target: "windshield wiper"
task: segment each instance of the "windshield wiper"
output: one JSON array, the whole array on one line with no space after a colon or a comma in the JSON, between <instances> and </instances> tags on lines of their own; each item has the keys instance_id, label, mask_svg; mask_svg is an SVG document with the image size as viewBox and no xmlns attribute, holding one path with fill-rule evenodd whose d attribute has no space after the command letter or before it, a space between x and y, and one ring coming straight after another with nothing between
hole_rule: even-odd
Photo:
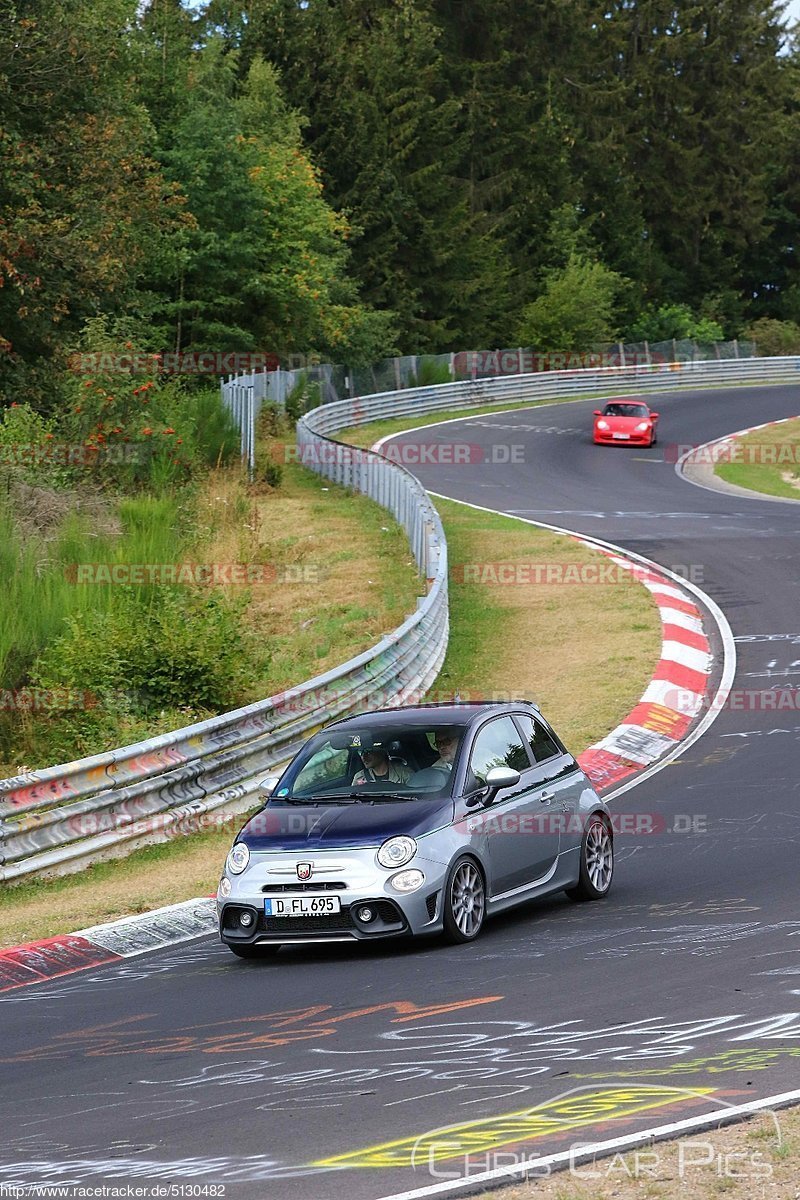
<instances>
[{"instance_id":1,"label":"windshield wiper","mask_svg":"<svg viewBox=\"0 0 800 1200\"><path fill-rule=\"evenodd\" d=\"M415 795L411 795L403 793L389 792L371 792L355 791L346 794L355 800L359 800L363 802L387 801L416 801L419 797Z\"/></svg>"},{"instance_id":2,"label":"windshield wiper","mask_svg":"<svg viewBox=\"0 0 800 1200\"><path fill-rule=\"evenodd\" d=\"M279 802L295 805L334 804L343 802L352 803L346 794L343 796L322 796L296 797L283 796L273 798Z\"/></svg>"},{"instance_id":3,"label":"windshield wiper","mask_svg":"<svg viewBox=\"0 0 800 1200\"><path fill-rule=\"evenodd\" d=\"M294 797L285 796L273 798L277 801L296 805L329 804L361 802L366 803L385 801L417 801L419 796L392 792L365 792L360 790L343 793L330 793L324 796Z\"/></svg>"}]
</instances>

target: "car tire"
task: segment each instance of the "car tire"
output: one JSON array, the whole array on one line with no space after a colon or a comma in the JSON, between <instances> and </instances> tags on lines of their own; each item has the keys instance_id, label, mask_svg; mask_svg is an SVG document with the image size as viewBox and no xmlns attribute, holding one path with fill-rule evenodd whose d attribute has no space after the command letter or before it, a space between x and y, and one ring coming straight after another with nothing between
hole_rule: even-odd
<instances>
[{"instance_id":1,"label":"car tire","mask_svg":"<svg viewBox=\"0 0 800 1200\"><path fill-rule=\"evenodd\" d=\"M236 956L243 959L267 959L275 956L281 948L279 944L266 944L234 945L227 942L227 948Z\"/></svg>"},{"instance_id":2,"label":"car tire","mask_svg":"<svg viewBox=\"0 0 800 1200\"><path fill-rule=\"evenodd\" d=\"M482 872L474 858L462 857L455 862L450 870L444 891L443 910L444 937L451 944L470 942L477 938L484 924L486 915L486 883Z\"/></svg>"},{"instance_id":3,"label":"car tire","mask_svg":"<svg viewBox=\"0 0 800 1200\"><path fill-rule=\"evenodd\" d=\"M567 895L571 900L582 901L600 900L607 896L612 883L614 866L613 835L608 819L603 814L595 813L589 818L581 843L579 880L575 886L565 889Z\"/></svg>"}]
</instances>

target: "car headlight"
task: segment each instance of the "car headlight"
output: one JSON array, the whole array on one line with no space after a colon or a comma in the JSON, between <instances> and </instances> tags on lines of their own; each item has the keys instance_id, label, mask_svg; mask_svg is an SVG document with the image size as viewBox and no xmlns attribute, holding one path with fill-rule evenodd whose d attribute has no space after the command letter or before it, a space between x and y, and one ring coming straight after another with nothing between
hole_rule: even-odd
<instances>
[{"instance_id":1,"label":"car headlight","mask_svg":"<svg viewBox=\"0 0 800 1200\"><path fill-rule=\"evenodd\" d=\"M409 869L400 872L391 878L389 882L392 888L401 893L410 893L419 889L425 881L425 877L422 871L415 869Z\"/></svg>"},{"instance_id":2,"label":"car headlight","mask_svg":"<svg viewBox=\"0 0 800 1200\"><path fill-rule=\"evenodd\" d=\"M229 872L235 875L241 874L245 870L248 865L250 855L248 846L243 841L235 844L228 856L226 865Z\"/></svg>"},{"instance_id":3,"label":"car headlight","mask_svg":"<svg viewBox=\"0 0 800 1200\"><path fill-rule=\"evenodd\" d=\"M607 422L603 420L597 420L597 428L603 430L608 430L609 426Z\"/></svg>"},{"instance_id":4,"label":"car headlight","mask_svg":"<svg viewBox=\"0 0 800 1200\"><path fill-rule=\"evenodd\" d=\"M642 421L637 425L636 430L639 432L644 432L648 430L649 426L649 421Z\"/></svg>"},{"instance_id":5,"label":"car headlight","mask_svg":"<svg viewBox=\"0 0 800 1200\"><path fill-rule=\"evenodd\" d=\"M232 885L230 879L226 876L222 876L219 883L218 890L218 899L225 899L230 896L232 889Z\"/></svg>"},{"instance_id":6,"label":"car headlight","mask_svg":"<svg viewBox=\"0 0 800 1200\"><path fill-rule=\"evenodd\" d=\"M380 865L387 868L402 867L412 859L418 848L414 839L406 836L396 836L388 839L381 845L377 853L377 859Z\"/></svg>"}]
</instances>

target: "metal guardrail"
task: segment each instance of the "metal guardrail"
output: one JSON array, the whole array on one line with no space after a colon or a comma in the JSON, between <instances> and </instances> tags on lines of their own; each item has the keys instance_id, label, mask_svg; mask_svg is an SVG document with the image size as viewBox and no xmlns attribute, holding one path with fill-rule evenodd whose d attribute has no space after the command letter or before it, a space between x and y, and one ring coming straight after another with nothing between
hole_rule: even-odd
<instances>
[{"instance_id":1,"label":"metal guardrail","mask_svg":"<svg viewBox=\"0 0 800 1200\"><path fill-rule=\"evenodd\" d=\"M644 365L485 379L391 392L327 404L310 412L298 425L297 438L302 462L328 478L371 497L391 511L406 531L429 589L413 615L375 646L337 668L280 695L159 737L89 758L0 781L0 880L9 881L49 871L72 869L92 859L172 831L179 832L205 814L242 811L254 806L259 778L290 758L311 731L330 719L372 706L419 698L435 679L444 657L448 636L447 551L442 525L421 484L403 468L371 452L350 448L330 439L339 430L382 418L581 395L629 394L720 385L800 381L800 357ZM229 398L242 423L243 449L249 462L255 435L255 407L242 392ZM265 395L265 384L257 377L238 379L225 386Z\"/></svg>"}]
</instances>

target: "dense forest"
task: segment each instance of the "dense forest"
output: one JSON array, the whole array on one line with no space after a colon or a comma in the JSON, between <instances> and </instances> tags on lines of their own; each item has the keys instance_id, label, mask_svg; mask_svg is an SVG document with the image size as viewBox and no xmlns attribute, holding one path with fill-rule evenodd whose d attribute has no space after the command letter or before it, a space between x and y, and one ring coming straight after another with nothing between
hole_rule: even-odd
<instances>
[{"instance_id":1,"label":"dense forest","mask_svg":"<svg viewBox=\"0 0 800 1200\"><path fill-rule=\"evenodd\" d=\"M800 335L798 51L779 4L740 0L325 0L219 0L191 8L171 0L0 0L0 396L48 412L59 402L65 365L76 352L128 344L154 352L255 350L362 363L389 355L523 344L546 349L581 348L616 339L737 337L758 321L767 341Z\"/></svg>"}]
</instances>

